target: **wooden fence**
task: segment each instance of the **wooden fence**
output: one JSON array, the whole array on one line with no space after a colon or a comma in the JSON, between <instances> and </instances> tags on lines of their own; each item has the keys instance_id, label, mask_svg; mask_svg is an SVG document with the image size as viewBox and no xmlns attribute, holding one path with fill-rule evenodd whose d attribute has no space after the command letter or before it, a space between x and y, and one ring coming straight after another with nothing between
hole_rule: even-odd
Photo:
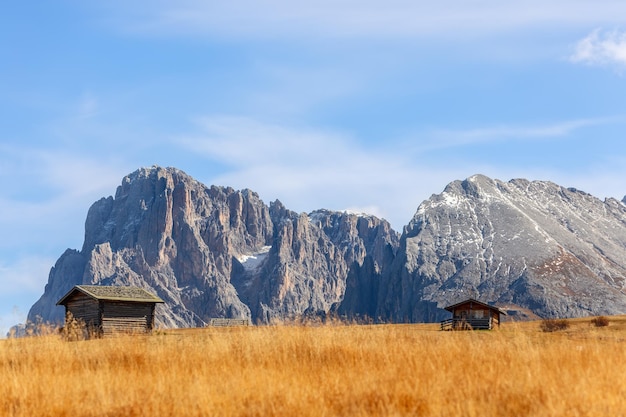
<instances>
[{"instance_id":1,"label":"wooden fence","mask_svg":"<svg viewBox=\"0 0 626 417\"><path fill-rule=\"evenodd\" d=\"M214 327L221 327L244 326L250 326L251 324L249 319L241 319L219 318L211 318L208 325Z\"/></svg>"},{"instance_id":2,"label":"wooden fence","mask_svg":"<svg viewBox=\"0 0 626 417\"><path fill-rule=\"evenodd\" d=\"M491 317L486 318L463 318L465 319L457 318L453 318L441 321L441 330L488 330L492 329L493 322Z\"/></svg>"}]
</instances>

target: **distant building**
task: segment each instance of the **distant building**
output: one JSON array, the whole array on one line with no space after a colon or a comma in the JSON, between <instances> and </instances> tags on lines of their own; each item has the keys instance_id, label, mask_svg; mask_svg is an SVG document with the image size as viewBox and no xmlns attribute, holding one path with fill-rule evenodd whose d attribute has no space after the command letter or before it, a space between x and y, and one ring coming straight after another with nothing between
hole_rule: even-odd
<instances>
[{"instance_id":1,"label":"distant building","mask_svg":"<svg viewBox=\"0 0 626 417\"><path fill-rule=\"evenodd\" d=\"M217 327L225 327L246 326L252 325L250 319L244 319L222 318L211 318L209 321L208 326Z\"/></svg>"},{"instance_id":2,"label":"distant building","mask_svg":"<svg viewBox=\"0 0 626 417\"><path fill-rule=\"evenodd\" d=\"M459 303L446 307L445 310L452 312L452 318L445 320L441 322L441 330L460 330L483 329L491 330L497 324L499 327L501 320L501 315L506 315L506 312L498 308L471 298Z\"/></svg>"},{"instance_id":3,"label":"distant building","mask_svg":"<svg viewBox=\"0 0 626 417\"><path fill-rule=\"evenodd\" d=\"M156 304L164 301L142 288L137 287L111 286L78 285L73 288L55 304L65 306L66 314L66 327L68 323L68 317L81 321L90 335L94 335L98 337L119 333L147 333L152 331L154 324L154 315Z\"/></svg>"}]
</instances>

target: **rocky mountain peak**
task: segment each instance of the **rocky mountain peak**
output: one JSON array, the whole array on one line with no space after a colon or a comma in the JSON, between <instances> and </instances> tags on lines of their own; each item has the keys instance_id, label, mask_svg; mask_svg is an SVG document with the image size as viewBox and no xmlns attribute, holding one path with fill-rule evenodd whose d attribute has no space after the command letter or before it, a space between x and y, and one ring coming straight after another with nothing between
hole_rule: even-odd
<instances>
[{"instance_id":1,"label":"rocky mountain peak","mask_svg":"<svg viewBox=\"0 0 626 417\"><path fill-rule=\"evenodd\" d=\"M262 324L297 316L318 316L333 313L357 319L366 317L395 322L439 320L449 314L442 308L468 297L497 304L515 316L568 317L595 314L625 314L626 306L626 205L613 199L600 200L584 192L545 181L518 179L505 182L478 174L452 183L422 203L400 237L385 220L370 215L321 209L308 213L294 213L277 200L266 205L254 191L202 184L178 169L155 167L140 169L124 177L114 196L102 198L89 209L85 224L85 240L81 250L67 250L53 266L43 295L31 309L28 317L60 322L64 310L54 304L75 284L132 285L150 289L166 302L157 308L157 324L167 327L203 326L212 317L247 318Z\"/></svg>"},{"instance_id":2,"label":"rocky mountain peak","mask_svg":"<svg viewBox=\"0 0 626 417\"><path fill-rule=\"evenodd\" d=\"M595 314L614 314L626 310L626 270L622 260L626 253L626 207L604 202L584 192L545 181L512 180L508 182L490 179L484 176L473 176L464 181L456 181L447 186L444 191L421 204L402 237L400 253L388 277L394 286L418 295L412 298L398 300L395 292L383 302L381 314L417 319L441 306L470 294L476 298L505 305L525 306L540 316L566 316Z\"/></svg>"},{"instance_id":3,"label":"rocky mountain peak","mask_svg":"<svg viewBox=\"0 0 626 417\"><path fill-rule=\"evenodd\" d=\"M267 207L255 192L246 189L238 191L228 187L206 186L176 168L153 167L140 169L124 177L114 196L102 198L89 209L85 225L85 240L81 251L67 251L51 271L44 295L31 309L29 317L41 316L47 320L61 321L62 309L53 304L75 284L132 285L149 288L166 301L157 313L157 320L163 326L200 326L213 317L249 318L263 322L290 315L326 313L343 298L348 272L370 258L382 269L383 246L396 247L399 238L386 221L327 211L299 214L289 211L278 199Z\"/></svg>"}]
</instances>

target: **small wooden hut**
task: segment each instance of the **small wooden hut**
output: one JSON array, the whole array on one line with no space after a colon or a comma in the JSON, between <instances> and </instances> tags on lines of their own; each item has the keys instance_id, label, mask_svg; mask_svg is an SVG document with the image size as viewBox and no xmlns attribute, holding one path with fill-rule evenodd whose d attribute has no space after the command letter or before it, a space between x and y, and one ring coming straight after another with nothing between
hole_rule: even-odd
<instances>
[{"instance_id":1,"label":"small wooden hut","mask_svg":"<svg viewBox=\"0 0 626 417\"><path fill-rule=\"evenodd\" d=\"M68 317L82 321L90 334L98 336L105 336L117 333L147 333L152 331L154 324L154 315L156 304L164 301L142 288L127 286L110 286L76 285L63 297L56 304L65 306L66 313L66 327Z\"/></svg>"},{"instance_id":2,"label":"small wooden hut","mask_svg":"<svg viewBox=\"0 0 626 417\"><path fill-rule=\"evenodd\" d=\"M441 322L441 330L463 330L480 329L491 330L497 324L499 328L501 320L501 315L506 315L506 312L496 307L471 298L450 306L444 308L452 313L452 318L445 320Z\"/></svg>"}]
</instances>

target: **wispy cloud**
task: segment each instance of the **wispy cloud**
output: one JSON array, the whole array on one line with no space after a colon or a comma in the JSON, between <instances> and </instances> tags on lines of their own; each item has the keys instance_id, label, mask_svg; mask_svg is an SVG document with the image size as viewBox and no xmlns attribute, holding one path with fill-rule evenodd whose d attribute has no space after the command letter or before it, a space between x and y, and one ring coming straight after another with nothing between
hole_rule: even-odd
<instances>
[{"instance_id":1,"label":"wispy cloud","mask_svg":"<svg viewBox=\"0 0 626 417\"><path fill-rule=\"evenodd\" d=\"M436 2L421 2L402 0L391 0L383 3L372 0L321 0L313 2L296 2L284 0L235 0L227 2L209 2L198 0L183 0L175 2L157 1L116 2L107 4L116 17L117 24L128 31L158 34L206 35L236 37L273 37L288 34L304 37L331 38L338 37L381 37L450 36L500 32L532 27L569 26L583 26L600 22L614 22L622 16L626 16L626 5L612 0L599 0L592 3L582 0L559 0L548 3L537 0L504 3L496 0L482 0L470 2L447 0Z\"/></svg>"},{"instance_id":2,"label":"wispy cloud","mask_svg":"<svg viewBox=\"0 0 626 417\"><path fill-rule=\"evenodd\" d=\"M348 137L334 132L325 132L320 129L290 128L280 124L263 123L253 119L245 117L223 115L219 116L204 117L197 120L197 125L202 129L202 136L197 138L186 138L182 140L186 145L213 157L237 165L246 165L253 161L266 161L269 165L279 160L287 161L291 164L300 165L306 161L317 160L332 163L343 156L348 145Z\"/></svg>"},{"instance_id":3,"label":"wispy cloud","mask_svg":"<svg viewBox=\"0 0 626 417\"><path fill-rule=\"evenodd\" d=\"M214 184L228 185L238 188L249 188L260 193L261 197L268 200L279 199L290 209L298 211L309 211L320 208L339 210L347 209L365 211L388 219L397 229L407 223L424 196L428 195L434 185L436 189L444 186L450 175L450 168L427 167L423 164L415 164L411 157L389 143L383 147L364 144L355 140L347 133L317 129L271 124L243 117L213 116L198 120L199 132L193 135L175 138L177 144L216 163L227 165L227 169L217 177L201 179Z\"/></svg>"},{"instance_id":4,"label":"wispy cloud","mask_svg":"<svg viewBox=\"0 0 626 417\"><path fill-rule=\"evenodd\" d=\"M504 180L516 177L532 179L563 180L564 185L580 188L586 184L593 184L593 178L604 175L591 161L578 167L579 177L556 167L527 166L505 167L469 159L461 160L446 157L447 152L432 152L484 143L519 141L564 140L579 129L618 122L618 118L581 119L534 126L498 126L456 131L442 130L421 134L411 140L396 140L392 138L377 146L356 141L349 133L267 123L252 118L227 116L203 117L197 121L198 130L195 134L175 138L173 142L197 155L226 167L218 176L199 179L207 183L251 189L258 192L266 202L278 198L289 208L298 211L310 211L318 208L359 210L387 218L397 229L407 223L420 203L432 193L440 192L450 181L481 173ZM609 189L596 186L585 190L594 194L594 189L609 193Z\"/></svg>"},{"instance_id":5,"label":"wispy cloud","mask_svg":"<svg viewBox=\"0 0 626 417\"><path fill-rule=\"evenodd\" d=\"M13 296L24 293L39 293L42 289L42 282L46 281L50 270L54 263L54 259L47 257L40 257L32 255L16 259L11 263L0 259L0 285L3 297Z\"/></svg>"},{"instance_id":6,"label":"wispy cloud","mask_svg":"<svg viewBox=\"0 0 626 417\"><path fill-rule=\"evenodd\" d=\"M82 222L76 222L76 218L81 218L92 203L103 196L110 195L121 177L121 169L107 160L90 157L84 154L28 146L2 145L0 149L0 179L4 185L0 198L0 209L3 214L0 220L4 238L0 245L0 249L13 251L29 245L37 245L43 248L55 247L66 248L70 243L79 244L82 236ZM64 231L59 234L59 228Z\"/></svg>"},{"instance_id":7,"label":"wispy cloud","mask_svg":"<svg viewBox=\"0 0 626 417\"><path fill-rule=\"evenodd\" d=\"M513 140L525 140L529 141L550 140L565 138L580 129L625 121L624 117L607 117L603 118L587 118L563 121L549 124L537 125L499 125L455 130L447 129L436 129L426 132L415 133L426 138L414 150L419 151L424 151L480 144Z\"/></svg>"}]
</instances>

